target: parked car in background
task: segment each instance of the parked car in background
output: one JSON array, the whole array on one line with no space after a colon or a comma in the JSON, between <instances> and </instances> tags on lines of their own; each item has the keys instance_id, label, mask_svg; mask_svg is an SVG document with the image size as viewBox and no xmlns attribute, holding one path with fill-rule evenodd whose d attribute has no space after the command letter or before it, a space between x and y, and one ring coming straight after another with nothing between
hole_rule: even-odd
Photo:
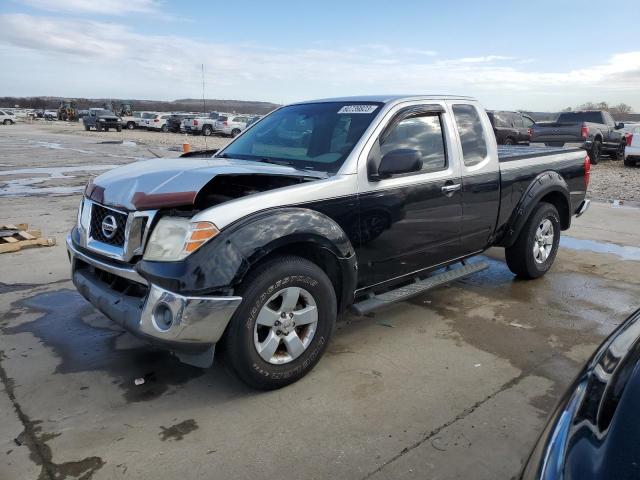
<instances>
[{"instance_id":1,"label":"parked car in background","mask_svg":"<svg viewBox=\"0 0 640 480\"><path fill-rule=\"evenodd\" d=\"M632 128L628 128L625 137L626 145L625 154L625 158L624 162L625 166L636 166L640 161L640 124L635 124Z\"/></svg>"},{"instance_id":2,"label":"parked car in background","mask_svg":"<svg viewBox=\"0 0 640 480\"><path fill-rule=\"evenodd\" d=\"M82 120L86 131L90 131L90 128L94 128L98 131L107 131L111 128L116 129L119 133L122 129L122 123L120 118L111 111L103 109L91 109L88 115L84 116Z\"/></svg>"},{"instance_id":3,"label":"parked car in background","mask_svg":"<svg viewBox=\"0 0 640 480\"><path fill-rule=\"evenodd\" d=\"M565 394L548 421L521 474L521 480L635 480L640 478L640 418L637 410L640 403L640 309L623 322L601 345L584 367Z\"/></svg>"},{"instance_id":4,"label":"parked car in background","mask_svg":"<svg viewBox=\"0 0 640 480\"><path fill-rule=\"evenodd\" d=\"M262 115L255 115L250 117L248 122L247 123L247 128L253 124L254 123L255 123L263 117Z\"/></svg>"},{"instance_id":5,"label":"parked car in background","mask_svg":"<svg viewBox=\"0 0 640 480\"><path fill-rule=\"evenodd\" d=\"M161 114L156 114L153 118L145 120L145 125L148 130L152 130L166 132L168 131L167 121L171 115L170 113L163 113L165 114L159 113Z\"/></svg>"},{"instance_id":6,"label":"parked car in background","mask_svg":"<svg viewBox=\"0 0 640 480\"><path fill-rule=\"evenodd\" d=\"M134 162L98 176L87 185L75 225L67 239L73 281L79 292L111 320L156 344L173 351L180 360L203 368L212 364L216 347L239 378L256 389L278 389L305 376L323 355L329 343L338 314L349 308L360 316L489 267L479 259L465 261L491 247L504 247L507 266L522 279L541 277L553 266L562 232L570 228L573 216L586 212L590 163L583 149L497 147L486 112L470 97L438 96L369 96L305 102L282 107L261 120L209 159L183 158Z\"/></svg>"},{"instance_id":7,"label":"parked car in background","mask_svg":"<svg viewBox=\"0 0 640 480\"><path fill-rule=\"evenodd\" d=\"M58 117L58 112L55 110L46 110L43 112L43 116L45 120L56 120Z\"/></svg>"},{"instance_id":8,"label":"parked car in background","mask_svg":"<svg viewBox=\"0 0 640 480\"><path fill-rule=\"evenodd\" d=\"M5 125L11 125L17 122L17 118L13 113L6 110L0 110L0 123L4 124Z\"/></svg>"},{"instance_id":9,"label":"parked car in background","mask_svg":"<svg viewBox=\"0 0 640 480\"><path fill-rule=\"evenodd\" d=\"M132 115L125 115L120 117L122 122L122 126L127 129L132 130L138 127L139 122L142 117L142 112L133 112Z\"/></svg>"},{"instance_id":10,"label":"parked car in background","mask_svg":"<svg viewBox=\"0 0 640 480\"><path fill-rule=\"evenodd\" d=\"M234 138L247 128L250 117L238 115L240 116L222 116L217 119L215 125L215 132L230 136Z\"/></svg>"},{"instance_id":11,"label":"parked car in background","mask_svg":"<svg viewBox=\"0 0 640 480\"><path fill-rule=\"evenodd\" d=\"M549 146L562 146L566 143L579 143L588 151L593 164L597 164L603 153L616 160L624 160L626 144L623 127L624 123L616 123L609 112L598 110L562 112L555 122L539 122L534 125L532 132L531 142L539 142Z\"/></svg>"},{"instance_id":12,"label":"parked car in background","mask_svg":"<svg viewBox=\"0 0 640 480\"><path fill-rule=\"evenodd\" d=\"M487 111L498 145L529 144L531 137L531 130L535 123L533 119L527 115L520 112L504 111L497 111Z\"/></svg>"},{"instance_id":13,"label":"parked car in background","mask_svg":"<svg viewBox=\"0 0 640 480\"><path fill-rule=\"evenodd\" d=\"M82 119L86 116L90 114L90 110L77 110L77 116L78 122L82 122Z\"/></svg>"},{"instance_id":14,"label":"parked car in background","mask_svg":"<svg viewBox=\"0 0 640 480\"><path fill-rule=\"evenodd\" d=\"M140 120L138 124L139 128L143 128L148 129L152 120L154 119L157 114L157 112L143 112Z\"/></svg>"},{"instance_id":15,"label":"parked car in background","mask_svg":"<svg viewBox=\"0 0 640 480\"><path fill-rule=\"evenodd\" d=\"M207 115L197 116L191 119L185 119L184 126L186 132L196 134L200 133L206 136L213 134L215 127L216 120L224 114L217 112L211 112Z\"/></svg>"},{"instance_id":16,"label":"parked car in background","mask_svg":"<svg viewBox=\"0 0 640 480\"><path fill-rule=\"evenodd\" d=\"M185 119L192 119L196 117L196 114L191 114L184 113L180 114L174 114L169 116L166 122L168 132L179 133L181 130L181 125Z\"/></svg>"}]
</instances>

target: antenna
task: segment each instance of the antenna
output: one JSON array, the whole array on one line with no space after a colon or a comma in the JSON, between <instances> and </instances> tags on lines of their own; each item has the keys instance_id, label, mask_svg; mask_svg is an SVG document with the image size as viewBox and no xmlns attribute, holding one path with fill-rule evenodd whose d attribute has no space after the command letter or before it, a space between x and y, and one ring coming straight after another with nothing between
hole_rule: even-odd
<instances>
[{"instance_id":1,"label":"antenna","mask_svg":"<svg viewBox=\"0 0 640 480\"><path fill-rule=\"evenodd\" d=\"M204 68L204 64L201 64L202 82L202 94L203 110L203 114L206 115L206 111L205 92L205 85ZM205 139L205 150L207 150L207 136L203 135Z\"/></svg>"}]
</instances>

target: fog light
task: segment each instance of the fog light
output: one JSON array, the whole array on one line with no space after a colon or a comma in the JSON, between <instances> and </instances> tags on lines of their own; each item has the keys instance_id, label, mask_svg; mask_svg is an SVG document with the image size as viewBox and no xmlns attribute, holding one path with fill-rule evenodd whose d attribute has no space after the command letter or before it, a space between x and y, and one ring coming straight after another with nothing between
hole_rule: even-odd
<instances>
[{"instance_id":1,"label":"fog light","mask_svg":"<svg viewBox=\"0 0 640 480\"><path fill-rule=\"evenodd\" d=\"M155 308L153 313L153 317L154 323L157 328L162 331L166 331L170 329L174 321L173 313L167 304L163 303L159 303Z\"/></svg>"}]
</instances>

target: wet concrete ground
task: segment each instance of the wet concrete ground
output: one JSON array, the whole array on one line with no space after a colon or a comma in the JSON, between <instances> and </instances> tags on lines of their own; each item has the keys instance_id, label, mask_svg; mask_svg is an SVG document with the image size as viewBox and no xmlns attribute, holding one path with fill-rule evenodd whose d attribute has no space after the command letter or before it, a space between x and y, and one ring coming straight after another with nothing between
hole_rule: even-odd
<instances>
[{"instance_id":1,"label":"wet concrete ground","mask_svg":"<svg viewBox=\"0 0 640 480\"><path fill-rule=\"evenodd\" d=\"M640 304L640 209L597 204L582 218L575 221L550 273L538 281L517 281L505 266L500 249L487 252L489 270L376 313L372 318L342 317L326 356L304 380L277 392L253 392L229 375L221 364L205 370L183 365L166 353L150 348L112 324L77 295L68 278L68 263L63 245L0 255L0 479L117 478L364 478L510 479L518 472L557 398L599 342ZM74 221L79 191L95 167L124 163L150 155L145 146L98 144L90 137L71 137L24 126L0 130L0 223L27 222L62 241ZM58 191L7 193L7 178L29 188L74 187L72 194ZM156 150L162 157L172 152ZM44 181L28 184L33 177Z\"/></svg>"}]
</instances>

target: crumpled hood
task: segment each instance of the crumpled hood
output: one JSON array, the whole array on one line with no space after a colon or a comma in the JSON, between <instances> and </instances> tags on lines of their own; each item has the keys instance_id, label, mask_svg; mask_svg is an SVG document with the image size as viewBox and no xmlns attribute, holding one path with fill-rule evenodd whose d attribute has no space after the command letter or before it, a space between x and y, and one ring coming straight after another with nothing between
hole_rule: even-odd
<instances>
[{"instance_id":1,"label":"crumpled hood","mask_svg":"<svg viewBox=\"0 0 640 480\"><path fill-rule=\"evenodd\" d=\"M245 175L249 174L290 176L317 178L326 178L326 173L301 170L288 166L283 166L251 161L214 158L209 159L195 158L178 158L174 159L161 158L136 162L114 169L95 178L87 187L84 195L99 203L128 210L142 210L193 205L200 190L218 175Z\"/></svg>"}]
</instances>

